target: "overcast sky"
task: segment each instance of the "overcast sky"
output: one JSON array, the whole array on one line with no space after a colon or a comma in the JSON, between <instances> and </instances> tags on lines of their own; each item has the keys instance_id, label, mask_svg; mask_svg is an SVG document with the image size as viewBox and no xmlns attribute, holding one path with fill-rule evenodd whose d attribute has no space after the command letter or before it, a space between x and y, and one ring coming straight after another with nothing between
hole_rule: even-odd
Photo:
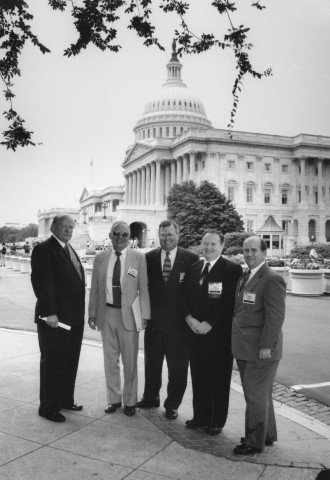
<instances>
[{"instance_id":1,"label":"overcast sky","mask_svg":"<svg viewBox=\"0 0 330 480\"><path fill-rule=\"evenodd\" d=\"M34 138L44 144L40 146L21 149L13 153L0 147L0 225L9 222L37 223L37 211L54 207L79 207L79 198L84 188L91 189L91 162L94 158L94 189L123 184L122 165L127 148L134 143L133 128L142 114L146 102L154 91L159 91L166 78L166 63L170 60L173 32L177 25L174 17L160 13L155 16L159 38L166 48L166 53L154 48L146 48L135 34L126 29L126 19L120 22L119 42L123 47L120 53L103 53L92 47L75 58L63 58L63 51L76 37L69 15L53 12L46 2L26 0L31 6L34 16L33 27L42 42L52 50L51 54L43 55L30 45L25 50L21 64L21 78L15 82L15 107L26 121L27 128L35 132ZM244 24L251 26L250 41L255 44L251 55L255 68L261 70L272 67L274 76L261 80L249 79L245 81L235 125L236 130L284 135L295 135L299 133L330 135L330 0L263 0L268 9L261 12L250 7L250 0L238 0L243 10L232 17L234 25ZM232 100L231 91L235 75L233 56L232 52L214 51L197 56L186 56L181 59L183 66L182 77L191 92L198 95L205 107L207 115L215 128L225 128L229 121ZM224 32L228 27L227 19L219 17L209 1L191 0L190 28L197 34L204 31ZM7 127L1 115L0 132ZM1 96L0 103L2 113L5 102Z\"/></svg>"}]
</instances>

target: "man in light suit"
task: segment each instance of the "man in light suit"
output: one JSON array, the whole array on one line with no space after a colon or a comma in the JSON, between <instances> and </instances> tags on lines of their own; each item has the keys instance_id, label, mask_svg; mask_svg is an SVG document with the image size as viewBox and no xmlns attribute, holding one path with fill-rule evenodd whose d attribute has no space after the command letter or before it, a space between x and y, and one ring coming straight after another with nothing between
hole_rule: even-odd
<instances>
[{"instance_id":1,"label":"man in light suit","mask_svg":"<svg viewBox=\"0 0 330 480\"><path fill-rule=\"evenodd\" d=\"M110 414L115 412L121 405L123 396L124 414L131 416L136 413L137 393L137 362L139 333L137 328L132 306L136 299L139 298L142 320L143 325L150 319L150 307L147 276L146 257L136 250L128 249L127 245L129 240L129 228L127 224L121 221L113 224L109 235L112 243L112 248L101 252L95 257L93 269L89 305L89 324L91 328L100 330L103 344L105 374L106 380L108 405L105 412ZM123 395L121 392L119 358L121 354L124 371L124 382Z\"/></svg>"},{"instance_id":2,"label":"man in light suit","mask_svg":"<svg viewBox=\"0 0 330 480\"><path fill-rule=\"evenodd\" d=\"M32 269L31 278L32 284L37 300L35 311L35 321L37 325L39 345L41 354L40 365L40 398L39 415L51 421L58 422L64 422L66 417L59 412L62 408L74 411L80 411L83 407L74 403L74 390L83 334L84 327L85 295L85 285L84 272L78 256L69 243L73 233L75 222L68 214L54 217L51 227L52 237L35 246L32 252L31 263ZM59 321L71 327L69 331L59 327Z\"/></svg>"},{"instance_id":3,"label":"man in light suit","mask_svg":"<svg viewBox=\"0 0 330 480\"><path fill-rule=\"evenodd\" d=\"M284 279L270 268L265 261L267 246L262 238L255 236L251 236L244 241L243 250L245 261L249 268L242 277L237 287L232 335L232 350L237 363L241 378L246 403L245 426L245 435L234 449L235 455L248 455L257 453L264 450L265 445L272 445L277 439L277 432L272 397L273 384L280 359L282 355L283 340L282 329L285 313L285 301L286 289Z\"/></svg>"},{"instance_id":4,"label":"man in light suit","mask_svg":"<svg viewBox=\"0 0 330 480\"><path fill-rule=\"evenodd\" d=\"M143 397L137 405L140 408L147 408L158 407L160 403L159 392L162 385L162 370L164 358L166 358L168 374L167 397L164 402L165 415L168 420L174 420L179 415L177 411L186 389L189 357L188 356L188 341L187 328L185 323L183 310L180 304L180 299L184 278L192 263L200 260L198 255L178 246L179 236L179 227L173 220L163 220L159 226L159 238L161 247L150 251L146 255L151 305L151 320L148 324L145 334L145 384Z\"/></svg>"},{"instance_id":5,"label":"man in light suit","mask_svg":"<svg viewBox=\"0 0 330 480\"><path fill-rule=\"evenodd\" d=\"M190 329L190 363L193 393L193 418L186 421L186 427L190 429L203 429L210 435L219 435L227 420L230 387L233 359L231 351L231 332L236 286L242 272L241 266L225 258L221 255L223 247L224 236L220 231L210 230L204 233L202 240L202 252L205 259L192 265L185 279L183 291L183 305L186 321Z\"/></svg>"}]
</instances>

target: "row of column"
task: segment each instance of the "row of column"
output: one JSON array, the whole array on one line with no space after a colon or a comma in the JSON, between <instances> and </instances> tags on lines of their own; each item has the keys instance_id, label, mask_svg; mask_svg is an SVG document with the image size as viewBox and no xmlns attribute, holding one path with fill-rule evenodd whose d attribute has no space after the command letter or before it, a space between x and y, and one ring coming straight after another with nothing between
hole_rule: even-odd
<instances>
[{"instance_id":1,"label":"row of column","mask_svg":"<svg viewBox=\"0 0 330 480\"><path fill-rule=\"evenodd\" d=\"M158 160L145 165L125 175L125 186L126 204L131 205L165 205L167 196L171 187L175 184L190 180L194 180L195 176L195 169L196 153L191 153L170 161L162 160Z\"/></svg>"}]
</instances>

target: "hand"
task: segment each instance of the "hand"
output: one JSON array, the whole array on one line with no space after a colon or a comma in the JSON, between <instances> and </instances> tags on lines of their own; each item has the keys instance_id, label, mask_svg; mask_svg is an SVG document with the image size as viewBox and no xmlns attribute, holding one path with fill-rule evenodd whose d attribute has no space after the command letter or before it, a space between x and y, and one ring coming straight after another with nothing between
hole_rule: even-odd
<instances>
[{"instance_id":1,"label":"hand","mask_svg":"<svg viewBox=\"0 0 330 480\"><path fill-rule=\"evenodd\" d=\"M267 359L271 358L271 349L264 348L260 348L259 353L259 358L262 359Z\"/></svg>"},{"instance_id":2,"label":"hand","mask_svg":"<svg viewBox=\"0 0 330 480\"><path fill-rule=\"evenodd\" d=\"M90 317L88 321L88 323L91 329L96 330L96 317Z\"/></svg>"},{"instance_id":3,"label":"hand","mask_svg":"<svg viewBox=\"0 0 330 480\"><path fill-rule=\"evenodd\" d=\"M46 321L47 325L51 327L52 328L57 328L58 326L58 319L57 315L51 315L46 317L47 319Z\"/></svg>"},{"instance_id":4,"label":"hand","mask_svg":"<svg viewBox=\"0 0 330 480\"><path fill-rule=\"evenodd\" d=\"M199 333L199 330L200 322L196 319L190 315L189 314L186 318L186 322L191 329L194 333Z\"/></svg>"},{"instance_id":5,"label":"hand","mask_svg":"<svg viewBox=\"0 0 330 480\"><path fill-rule=\"evenodd\" d=\"M212 327L208 322L204 321L199 324L199 329L198 333L203 334L203 335L209 333L212 329Z\"/></svg>"}]
</instances>

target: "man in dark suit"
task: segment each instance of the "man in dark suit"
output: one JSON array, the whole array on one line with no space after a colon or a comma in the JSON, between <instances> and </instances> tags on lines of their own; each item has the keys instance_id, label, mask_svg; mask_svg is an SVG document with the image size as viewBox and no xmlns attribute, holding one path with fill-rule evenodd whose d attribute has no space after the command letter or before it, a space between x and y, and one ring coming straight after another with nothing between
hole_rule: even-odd
<instances>
[{"instance_id":1,"label":"man in dark suit","mask_svg":"<svg viewBox=\"0 0 330 480\"><path fill-rule=\"evenodd\" d=\"M136 405L141 408L158 407L160 403L159 394L162 383L162 370L164 358L166 358L168 373L167 397L164 403L166 418L170 420L177 418L177 410L182 401L187 383L188 361L187 331L182 308L179 301L184 278L191 264L199 259L198 255L178 246L179 236L179 226L171 220L164 220L159 227L159 237L161 248L155 249L146 254L151 308L151 318L145 333L145 385L143 399Z\"/></svg>"},{"instance_id":2,"label":"man in dark suit","mask_svg":"<svg viewBox=\"0 0 330 480\"><path fill-rule=\"evenodd\" d=\"M254 454L262 451L266 445L272 445L277 439L277 435L272 396L273 383L282 353L283 340L282 329L285 313L285 301L286 289L284 279L270 268L265 261L267 246L264 240L256 236L252 236L245 240L243 247L244 258L249 268L245 273L239 283L236 294L235 311L233 322L232 341L232 350L239 369L246 403L245 428L245 435L241 440L241 444L235 447L234 451L235 455L245 455Z\"/></svg>"},{"instance_id":3,"label":"man in dark suit","mask_svg":"<svg viewBox=\"0 0 330 480\"><path fill-rule=\"evenodd\" d=\"M31 277L32 284L37 300L35 312L41 356L40 365L40 398L39 415L54 422L63 422L66 418L59 412L62 408L74 411L82 410L83 406L74 404L74 390L84 328L85 290L84 272L78 256L69 243L73 233L75 222L69 215L55 216L51 226L52 237L34 247L32 254L31 261L32 270ZM70 331L59 327L59 322L70 326Z\"/></svg>"},{"instance_id":4,"label":"man in dark suit","mask_svg":"<svg viewBox=\"0 0 330 480\"><path fill-rule=\"evenodd\" d=\"M194 264L186 277L183 292L183 303L186 321L190 328L190 363L193 393L193 419L186 421L186 427L190 429L202 428L211 435L216 435L220 433L227 419L231 376L233 359L231 352L231 332L235 293L237 283L242 271L241 266L230 261L221 255L224 237L222 233L215 230L209 230L204 235L202 241L202 252L205 259Z\"/></svg>"}]
</instances>

